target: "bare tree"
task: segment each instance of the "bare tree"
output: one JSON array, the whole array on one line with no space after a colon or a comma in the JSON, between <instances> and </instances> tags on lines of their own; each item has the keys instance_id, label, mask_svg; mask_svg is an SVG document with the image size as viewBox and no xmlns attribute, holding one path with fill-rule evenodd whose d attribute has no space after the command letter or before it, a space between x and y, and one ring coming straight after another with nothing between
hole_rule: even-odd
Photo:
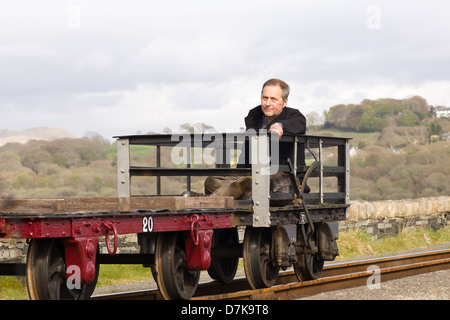
<instances>
[{"instance_id":1,"label":"bare tree","mask_svg":"<svg viewBox=\"0 0 450 320\"><path fill-rule=\"evenodd\" d=\"M315 111L310 111L312 112L307 113L305 117L306 117L308 127L311 126L322 124L324 121L324 116Z\"/></svg>"}]
</instances>

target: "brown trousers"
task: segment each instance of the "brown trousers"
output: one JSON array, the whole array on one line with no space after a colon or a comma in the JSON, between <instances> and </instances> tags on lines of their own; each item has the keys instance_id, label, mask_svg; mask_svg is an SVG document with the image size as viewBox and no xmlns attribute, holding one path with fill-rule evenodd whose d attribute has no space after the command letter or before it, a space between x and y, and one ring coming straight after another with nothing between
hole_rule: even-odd
<instances>
[{"instance_id":1,"label":"brown trousers","mask_svg":"<svg viewBox=\"0 0 450 320\"><path fill-rule=\"evenodd\" d=\"M213 196L232 196L236 199L244 200L251 199L252 180L250 176L210 176L205 181L205 194ZM271 192L292 192L292 187L289 174L280 172L270 176L270 188Z\"/></svg>"}]
</instances>

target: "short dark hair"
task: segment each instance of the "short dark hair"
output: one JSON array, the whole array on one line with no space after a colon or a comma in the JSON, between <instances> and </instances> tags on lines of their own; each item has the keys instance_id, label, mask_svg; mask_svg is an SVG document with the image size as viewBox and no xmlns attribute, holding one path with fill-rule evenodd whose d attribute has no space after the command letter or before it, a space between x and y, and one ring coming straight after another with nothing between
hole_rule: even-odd
<instances>
[{"instance_id":1,"label":"short dark hair","mask_svg":"<svg viewBox=\"0 0 450 320\"><path fill-rule=\"evenodd\" d=\"M264 84L262 88L261 95L262 93L262 92L266 86L279 86L282 90L282 99L285 101L288 97L290 92L290 88L288 84L285 82L279 79L268 79Z\"/></svg>"}]
</instances>

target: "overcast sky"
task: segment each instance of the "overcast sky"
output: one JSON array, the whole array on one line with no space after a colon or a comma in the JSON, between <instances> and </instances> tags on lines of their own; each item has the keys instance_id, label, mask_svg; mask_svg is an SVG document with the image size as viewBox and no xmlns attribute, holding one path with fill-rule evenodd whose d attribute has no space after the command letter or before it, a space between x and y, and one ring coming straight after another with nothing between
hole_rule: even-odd
<instances>
[{"instance_id":1,"label":"overcast sky","mask_svg":"<svg viewBox=\"0 0 450 320\"><path fill-rule=\"evenodd\" d=\"M244 125L243 120L249 109L259 104L261 86L265 80L274 77L281 78L290 84L291 90L288 106L298 108L305 114L314 111L321 113L334 105L342 103L359 103L365 98L373 99L391 97L401 99L420 94L432 105L450 105L450 1L395 1L275 0L201 0L127 1L1 0L0 7L0 129L15 130L40 126L56 126L66 128L80 138L86 131L94 131L106 137L152 131L161 132L166 126L176 131L182 123L204 122L220 131L236 131Z\"/></svg>"}]
</instances>

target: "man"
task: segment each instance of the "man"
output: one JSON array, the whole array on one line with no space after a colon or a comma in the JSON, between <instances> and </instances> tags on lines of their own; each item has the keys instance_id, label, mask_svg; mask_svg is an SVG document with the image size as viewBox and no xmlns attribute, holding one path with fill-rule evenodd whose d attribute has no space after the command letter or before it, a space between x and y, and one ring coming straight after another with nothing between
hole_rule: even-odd
<instances>
[{"instance_id":1,"label":"man","mask_svg":"<svg viewBox=\"0 0 450 320\"><path fill-rule=\"evenodd\" d=\"M278 79L270 79L264 83L261 93L261 105L250 110L245 120L246 130L252 129L256 131L263 129L268 131L277 133L279 138L286 134L304 134L306 130L306 119L299 110L287 107L289 93L290 89L287 83ZM238 199L251 189L251 177L245 177L208 177L205 181L205 192L214 196L232 196ZM279 154L279 164L287 164L287 158L292 156L293 148L292 143L280 143ZM271 178L271 190L276 192L279 188L279 182L284 185L289 184L290 186L289 178L286 174L280 173ZM297 153L297 165L304 165L304 148L300 147ZM247 145L244 161L237 166L241 167L249 167L249 154Z\"/></svg>"},{"instance_id":2,"label":"man","mask_svg":"<svg viewBox=\"0 0 450 320\"><path fill-rule=\"evenodd\" d=\"M299 110L287 107L289 93L290 89L287 83L278 79L270 79L264 83L261 94L261 105L250 110L248 115L245 119L246 129L253 129L257 131L261 129L268 129L269 132L276 132L280 138L284 133L299 134L305 133L306 129L306 120Z\"/></svg>"}]
</instances>

